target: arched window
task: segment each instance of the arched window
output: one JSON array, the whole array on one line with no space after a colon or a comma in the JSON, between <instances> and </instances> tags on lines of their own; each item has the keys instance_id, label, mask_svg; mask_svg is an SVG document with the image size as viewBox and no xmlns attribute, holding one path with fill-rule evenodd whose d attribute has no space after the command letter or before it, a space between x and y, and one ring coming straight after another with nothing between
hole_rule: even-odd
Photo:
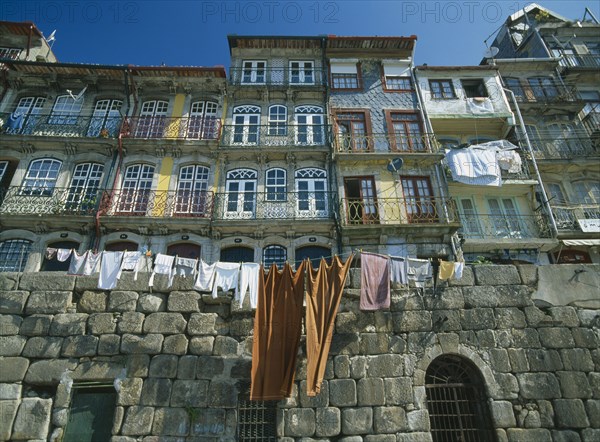
<instances>
[{"instance_id":1,"label":"arched window","mask_svg":"<svg viewBox=\"0 0 600 442\"><path fill-rule=\"evenodd\" d=\"M41 271L67 271L69 268L73 254L65 261L60 261L54 257L52 259L48 259L44 258L44 260L42 264ZM72 241L57 241L48 244L48 247L58 249L60 248L65 249L73 249L77 250L79 247L79 243Z\"/></svg>"},{"instance_id":2,"label":"arched window","mask_svg":"<svg viewBox=\"0 0 600 442\"><path fill-rule=\"evenodd\" d=\"M286 186L286 170L281 168L273 168L266 171L265 181L265 185L266 201L285 201L287 197Z\"/></svg>"},{"instance_id":3,"label":"arched window","mask_svg":"<svg viewBox=\"0 0 600 442\"><path fill-rule=\"evenodd\" d=\"M320 262L321 258L324 257L328 263L331 263L331 249L326 247L318 246L304 246L296 249L295 253L296 265L296 269L301 264L302 260L306 259L310 259L314 268L318 267Z\"/></svg>"},{"instance_id":4,"label":"arched window","mask_svg":"<svg viewBox=\"0 0 600 442\"><path fill-rule=\"evenodd\" d=\"M221 250L220 255L220 261L225 262L254 262L254 251L252 248L241 246L236 246L227 248Z\"/></svg>"},{"instance_id":5,"label":"arched window","mask_svg":"<svg viewBox=\"0 0 600 442\"><path fill-rule=\"evenodd\" d=\"M162 138L167 121L168 102L163 100L151 100L143 103L141 111L136 123L134 125L133 132L135 138Z\"/></svg>"},{"instance_id":6,"label":"arched window","mask_svg":"<svg viewBox=\"0 0 600 442\"><path fill-rule=\"evenodd\" d=\"M30 96L31 97L22 97L19 101L14 112L15 115L22 115L22 119L20 123L16 124L15 127L6 127L6 133L12 133L31 134L40 120L40 115L47 98Z\"/></svg>"},{"instance_id":7,"label":"arched window","mask_svg":"<svg viewBox=\"0 0 600 442\"><path fill-rule=\"evenodd\" d=\"M29 166L21 189L22 194L48 196L52 195L53 190L55 187L56 183L62 163L58 160L47 158L32 161Z\"/></svg>"},{"instance_id":8,"label":"arched window","mask_svg":"<svg viewBox=\"0 0 600 442\"><path fill-rule=\"evenodd\" d=\"M31 247L31 241L20 239L13 239L0 242L0 271L8 272L13 271L20 272L24 270Z\"/></svg>"},{"instance_id":9,"label":"arched window","mask_svg":"<svg viewBox=\"0 0 600 442\"><path fill-rule=\"evenodd\" d=\"M87 135L90 137L97 137L101 135L104 137L116 137L121 121L121 108L123 103L122 100L114 99L103 99L96 102L92 118L91 119Z\"/></svg>"},{"instance_id":10,"label":"arched window","mask_svg":"<svg viewBox=\"0 0 600 442\"><path fill-rule=\"evenodd\" d=\"M118 242L113 242L106 244L104 250L107 251L138 251L138 244L132 241L116 241Z\"/></svg>"},{"instance_id":11,"label":"arched window","mask_svg":"<svg viewBox=\"0 0 600 442\"><path fill-rule=\"evenodd\" d=\"M254 145L259 142L260 107L252 105L245 105L234 108L233 113L233 123L232 144Z\"/></svg>"},{"instance_id":12,"label":"arched window","mask_svg":"<svg viewBox=\"0 0 600 442\"><path fill-rule=\"evenodd\" d=\"M98 190L100 186L100 181L103 173L104 165L97 163L82 163L75 167L65 207L69 211L80 211L84 213L88 213L94 210L100 196Z\"/></svg>"},{"instance_id":13,"label":"arched window","mask_svg":"<svg viewBox=\"0 0 600 442\"><path fill-rule=\"evenodd\" d=\"M581 210L585 219L600 219L600 211L599 207L600 203L600 183L596 181L582 181L573 183L573 189L574 189L577 201L581 206Z\"/></svg>"},{"instance_id":14,"label":"arched window","mask_svg":"<svg viewBox=\"0 0 600 442\"><path fill-rule=\"evenodd\" d=\"M180 243L172 244L168 246L166 254L172 256L177 256L183 258L188 258L195 259L200 258L201 246L197 244L187 242L185 243Z\"/></svg>"},{"instance_id":15,"label":"arched window","mask_svg":"<svg viewBox=\"0 0 600 442\"><path fill-rule=\"evenodd\" d=\"M320 145L324 144L325 138L324 139L323 110L320 106L306 105L305 105L295 107L296 122L297 128L296 141L298 144L309 145Z\"/></svg>"},{"instance_id":16,"label":"arched window","mask_svg":"<svg viewBox=\"0 0 600 442\"><path fill-rule=\"evenodd\" d=\"M272 264L278 265L276 267L282 268L284 264L287 259L287 250L285 247L277 245L271 245L263 248L263 264L265 269L270 268Z\"/></svg>"},{"instance_id":17,"label":"arched window","mask_svg":"<svg viewBox=\"0 0 600 442\"><path fill-rule=\"evenodd\" d=\"M485 385L479 372L473 364L463 358L453 355L442 355L432 361L426 372L426 402L430 418L432 442L453 441L496 441L495 435L491 425L485 394Z\"/></svg>"},{"instance_id":18,"label":"arched window","mask_svg":"<svg viewBox=\"0 0 600 442\"><path fill-rule=\"evenodd\" d=\"M179 175L175 208L175 213L179 215L184 214L196 216L206 216L210 215L212 200L208 193L208 186L209 168L202 165L190 165L181 167Z\"/></svg>"},{"instance_id":19,"label":"arched window","mask_svg":"<svg viewBox=\"0 0 600 442\"><path fill-rule=\"evenodd\" d=\"M255 213L256 199L257 172L251 169L235 169L227 172L226 189L226 197L225 218L253 218Z\"/></svg>"},{"instance_id":20,"label":"arched window","mask_svg":"<svg viewBox=\"0 0 600 442\"><path fill-rule=\"evenodd\" d=\"M190 109L188 129L187 134L187 138L196 139L214 139L218 138L218 119L217 115L218 103L211 101L197 101L192 103Z\"/></svg>"},{"instance_id":21,"label":"arched window","mask_svg":"<svg viewBox=\"0 0 600 442\"><path fill-rule=\"evenodd\" d=\"M296 170L295 177L295 181L297 196L297 213L299 217L309 217L313 218L322 217L326 217L328 213L327 194L327 186L326 171L318 168L304 168Z\"/></svg>"},{"instance_id":22,"label":"arched window","mask_svg":"<svg viewBox=\"0 0 600 442\"><path fill-rule=\"evenodd\" d=\"M52 114L48 120L49 124L59 125L76 124L84 102L83 96L76 100L70 95L57 96L52 112Z\"/></svg>"},{"instance_id":23,"label":"arched window","mask_svg":"<svg viewBox=\"0 0 600 442\"><path fill-rule=\"evenodd\" d=\"M268 124L268 136L282 136L286 135L287 131L287 110L285 106L281 105L273 105L269 107Z\"/></svg>"},{"instance_id":24,"label":"arched window","mask_svg":"<svg viewBox=\"0 0 600 442\"><path fill-rule=\"evenodd\" d=\"M145 214L151 198L151 189L154 172L154 166L146 164L135 164L127 167L124 177L118 207L118 212L129 212L141 215Z\"/></svg>"}]
</instances>

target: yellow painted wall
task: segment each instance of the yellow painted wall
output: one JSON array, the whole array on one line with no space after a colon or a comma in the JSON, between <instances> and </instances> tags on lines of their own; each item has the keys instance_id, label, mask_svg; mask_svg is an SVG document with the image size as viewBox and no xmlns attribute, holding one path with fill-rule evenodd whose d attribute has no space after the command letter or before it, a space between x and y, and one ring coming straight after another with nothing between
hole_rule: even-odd
<instances>
[{"instance_id":1,"label":"yellow painted wall","mask_svg":"<svg viewBox=\"0 0 600 442\"><path fill-rule=\"evenodd\" d=\"M169 186L173 170L174 161L172 157L164 157L161 163L157 186L155 206L153 210L153 216L163 216L165 213Z\"/></svg>"},{"instance_id":2,"label":"yellow painted wall","mask_svg":"<svg viewBox=\"0 0 600 442\"><path fill-rule=\"evenodd\" d=\"M173 108L171 116L172 117L166 129L166 133L168 137L178 137L180 133L182 120L181 118L183 115L185 100L185 94L176 94L174 99Z\"/></svg>"}]
</instances>

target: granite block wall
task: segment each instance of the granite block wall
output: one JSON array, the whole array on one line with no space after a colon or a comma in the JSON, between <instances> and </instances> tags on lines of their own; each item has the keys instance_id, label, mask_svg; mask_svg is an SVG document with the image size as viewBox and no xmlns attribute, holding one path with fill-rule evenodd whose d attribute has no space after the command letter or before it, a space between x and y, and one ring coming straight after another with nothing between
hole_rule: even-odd
<instances>
[{"instance_id":1,"label":"granite block wall","mask_svg":"<svg viewBox=\"0 0 600 442\"><path fill-rule=\"evenodd\" d=\"M306 395L305 343L302 339L293 396L276 404L278 440L286 441L433 441L424 379L429 363L442 354L458 355L475 365L484 380L492 427L498 441L600 441L600 297L587 287L586 277L597 278L600 266L554 266L554 291L577 292L579 285L586 285L588 299L561 304L542 300L538 289L548 285L539 277L553 272L533 266L481 266L467 267L463 278L434 288L393 287L391 310L365 313L358 310L360 270L352 269L336 321L322 392L314 398ZM238 398L250 378L253 313L246 305L239 306L227 292L215 299L191 289L191 279L177 279L169 290L161 277L151 292L144 273L136 281L127 273L114 291L96 290L96 277L77 277L54 273L0 273L0 440L61 440L69 415L73 388L85 383L103 383L117 392L112 442L153 441L237 441ZM571 275L588 275L579 279L567 277Z\"/></svg>"}]
</instances>

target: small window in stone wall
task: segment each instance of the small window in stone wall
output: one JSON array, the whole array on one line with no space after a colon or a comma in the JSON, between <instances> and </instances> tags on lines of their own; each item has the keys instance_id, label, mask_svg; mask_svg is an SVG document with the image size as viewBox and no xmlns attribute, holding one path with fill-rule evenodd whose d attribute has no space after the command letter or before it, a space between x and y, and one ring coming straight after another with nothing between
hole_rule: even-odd
<instances>
[{"instance_id":1,"label":"small window in stone wall","mask_svg":"<svg viewBox=\"0 0 600 442\"><path fill-rule=\"evenodd\" d=\"M250 401L250 390L249 385L243 387L241 392L238 397L238 413L237 436L237 441L272 441L274 442L278 440L277 435L276 422L277 418L276 414L277 408L277 401Z\"/></svg>"},{"instance_id":2,"label":"small window in stone wall","mask_svg":"<svg viewBox=\"0 0 600 442\"><path fill-rule=\"evenodd\" d=\"M117 396L115 389L111 386L103 385L97 385L74 386L69 414L69 418L66 426L62 442L82 442L107 441L111 439Z\"/></svg>"}]
</instances>

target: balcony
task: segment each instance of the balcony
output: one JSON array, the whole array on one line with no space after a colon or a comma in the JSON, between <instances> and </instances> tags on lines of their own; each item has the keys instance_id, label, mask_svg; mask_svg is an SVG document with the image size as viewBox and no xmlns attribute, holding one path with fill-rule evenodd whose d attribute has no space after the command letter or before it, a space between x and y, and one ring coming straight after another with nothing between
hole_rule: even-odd
<instances>
[{"instance_id":1,"label":"balcony","mask_svg":"<svg viewBox=\"0 0 600 442\"><path fill-rule=\"evenodd\" d=\"M413 135L380 133L372 134L341 134L337 133L334 138L335 146L336 151L342 153L383 153L387 152L412 154L437 153L440 148L434 134L411 134Z\"/></svg>"},{"instance_id":2,"label":"balcony","mask_svg":"<svg viewBox=\"0 0 600 442\"><path fill-rule=\"evenodd\" d=\"M583 105L583 103L579 97L576 88L572 87L566 87L559 83L554 81L539 85L529 85L525 88L517 90L513 90L516 100L521 104L545 104L543 105L562 103L560 104L577 103Z\"/></svg>"},{"instance_id":3,"label":"balcony","mask_svg":"<svg viewBox=\"0 0 600 442\"><path fill-rule=\"evenodd\" d=\"M235 148L262 147L272 148L281 147L296 147L300 146L315 147L319 147L328 145L330 138L330 126L326 125L224 125L221 141L221 146Z\"/></svg>"},{"instance_id":4,"label":"balcony","mask_svg":"<svg viewBox=\"0 0 600 442\"><path fill-rule=\"evenodd\" d=\"M580 69L592 69L597 70L600 66L600 55L588 54L563 54L559 65L566 68L579 70Z\"/></svg>"},{"instance_id":5,"label":"balcony","mask_svg":"<svg viewBox=\"0 0 600 442\"><path fill-rule=\"evenodd\" d=\"M569 136L552 137L550 134L540 134L540 137L530 138L533 152L536 159L546 160L559 159L584 159L590 156L598 156L600 153L599 147L594 145L591 139L584 133L579 133Z\"/></svg>"},{"instance_id":6,"label":"balcony","mask_svg":"<svg viewBox=\"0 0 600 442\"><path fill-rule=\"evenodd\" d=\"M348 226L381 225L427 225L457 223L459 219L454 201L449 198L341 198L341 210L344 224Z\"/></svg>"},{"instance_id":7,"label":"balcony","mask_svg":"<svg viewBox=\"0 0 600 442\"><path fill-rule=\"evenodd\" d=\"M591 222L597 226L600 224L600 204L551 204L551 209L555 219L558 231L562 233L574 232L572 233L587 232L600 233L597 228L590 227L589 229L585 220L596 220Z\"/></svg>"},{"instance_id":8,"label":"balcony","mask_svg":"<svg viewBox=\"0 0 600 442\"><path fill-rule=\"evenodd\" d=\"M232 192L216 194L214 216L215 220L305 220L328 219L333 217L333 203L335 194L325 191L301 191L299 192Z\"/></svg>"},{"instance_id":9,"label":"balcony","mask_svg":"<svg viewBox=\"0 0 600 442\"><path fill-rule=\"evenodd\" d=\"M230 68L229 76L230 84L242 86L287 86L296 88L322 86L326 84L327 80L327 70L312 68L305 68L295 69L282 67L280 68L266 68L258 69Z\"/></svg>"},{"instance_id":10,"label":"balcony","mask_svg":"<svg viewBox=\"0 0 600 442\"><path fill-rule=\"evenodd\" d=\"M600 136L600 111L590 111L582 120L583 126L585 127L586 131L590 137L594 139L598 143Z\"/></svg>"},{"instance_id":11,"label":"balcony","mask_svg":"<svg viewBox=\"0 0 600 442\"><path fill-rule=\"evenodd\" d=\"M90 116L57 115L57 114L48 115L36 114L25 115L15 118L13 114L3 113L0 117L4 123L0 131L2 134L11 135L21 135L55 137L70 137L113 138L118 135L122 119L121 117L111 117L107 118Z\"/></svg>"},{"instance_id":12,"label":"balcony","mask_svg":"<svg viewBox=\"0 0 600 442\"><path fill-rule=\"evenodd\" d=\"M221 127L221 122L219 118L215 116L209 116L205 117L201 116L176 117L156 116L139 116L137 117L126 117L123 122L122 135L125 138L144 139L170 139L193 140L218 140L220 135Z\"/></svg>"},{"instance_id":13,"label":"balcony","mask_svg":"<svg viewBox=\"0 0 600 442\"><path fill-rule=\"evenodd\" d=\"M11 187L0 194L0 214L21 215L94 216L100 209L104 216L130 216L181 218L211 218L214 198L212 192L184 190L172 191L138 190L117 190L113 191L93 189L69 188L37 188Z\"/></svg>"},{"instance_id":14,"label":"balcony","mask_svg":"<svg viewBox=\"0 0 600 442\"><path fill-rule=\"evenodd\" d=\"M478 214L466 216L461 214L461 221L462 227L460 231L466 239L483 239L491 241L508 239L515 240L522 239L551 238L552 236L548 222L541 214L531 215L506 215Z\"/></svg>"}]
</instances>

